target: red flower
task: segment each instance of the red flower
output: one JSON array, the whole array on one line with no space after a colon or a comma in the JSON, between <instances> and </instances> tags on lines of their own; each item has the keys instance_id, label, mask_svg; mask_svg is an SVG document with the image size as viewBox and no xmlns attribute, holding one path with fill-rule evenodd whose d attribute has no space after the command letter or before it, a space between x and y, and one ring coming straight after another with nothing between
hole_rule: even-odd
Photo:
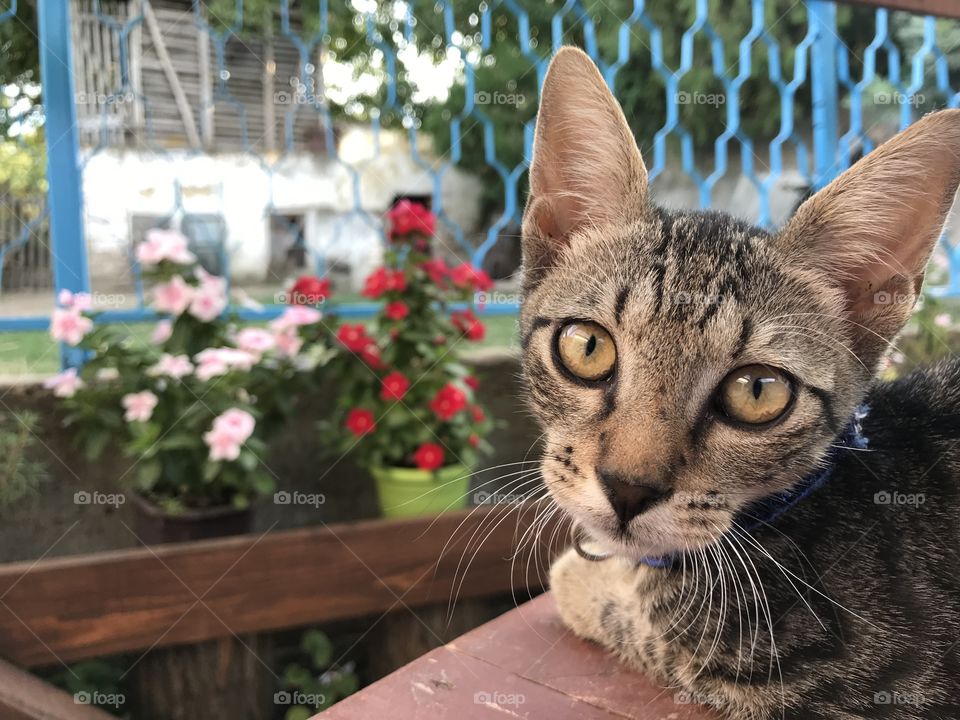
<instances>
[{"instance_id":1,"label":"red flower","mask_svg":"<svg viewBox=\"0 0 960 720\"><path fill-rule=\"evenodd\" d=\"M472 447L476 448L480 442L480 437L475 433L468 436L468 444Z\"/></svg>"},{"instance_id":2,"label":"red flower","mask_svg":"<svg viewBox=\"0 0 960 720\"><path fill-rule=\"evenodd\" d=\"M329 279L305 275L296 280L288 293L288 304L313 306L322 303L330 294L330 283Z\"/></svg>"},{"instance_id":3,"label":"red flower","mask_svg":"<svg viewBox=\"0 0 960 720\"><path fill-rule=\"evenodd\" d=\"M470 309L462 311L455 311L451 313L451 319L455 327L471 341L479 341L483 339L485 335L485 326L474 314Z\"/></svg>"},{"instance_id":4,"label":"red flower","mask_svg":"<svg viewBox=\"0 0 960 720\"><path fill-rule=\"evenodd\" d=\"M413 233L418 233L433 236L435 228L435 215L423 205L406 199L398 201L386 214L390 224L390 240Z\"/></svg>"},{"instance_id":5,"label":"red flower","mask_svg":"<svg viewBox=\"0 0 960 720\"><path fill-rule=\"evenodd\" d=\"M380 349L372 339L359 351L359 358L374 370L380 369L383 365Z\"/></svg>"},{"instance_id":6,"label":"red flower","mask_svg":"<svg viewBox=\"0 0 960 720\"><path fill-rule=\"evenodd\" d=\"M367 335L364 325L360 324L353 325L345 324L340 327L337 334L337 340L352 352L360 353L372 342L371 338Z\"/></svg>"},{"instance_id":7,"label":"red flower","mask_svg":"<svg viewBox=\"0 0 960 720\"><path fill-rule=\"evenodd\" d=\"M364 286L361 292L363 296L373 299L377 299L388 290L387 284L388 280L388 270L381 266L366 278Z\"/></svg>"},{"instance_id":8,"label":"red flower","mask_svg":"<svg viewBox=\"0 0 960 720\"><path fill-rule=\"evenodd\" d=\"M479 389L479 381L476 377L471 375L464 378L464 383L473 390L476 391Z\"/></svg>"},{"instance_id":9,"label":"red flower","mask_svg":"<svg viewBox=\"0 0 960 720\"><path fill-rule=\"evenodd\" d=\"M388 401L393 400L399 401L402 400L410 386L409 380L400 372L395 371L382 378L381 399Z\"/></svg>"},{"instance_id":10,"label":"red flower","mask_svg":"<svg viewBox=\"0 0 960 720\"><path fill-rule=\"evenodd\" d=\"M425 470L435 470L443 465L444 461L444 451L442 447L434 443L427 442L422 444L414 454L414 461L419 468Z\"/></svg>"},{"instance_id":11,"label":"red flower","mask_svg":"<svg viewBox=\"0 0 960 720\"><path fill-rule=\"evenodd\" d=\"M345 423L345 427L357 437L361 437L371 432L375 429L375 422L373 412L369 410L360 408L353 408L348 412Z\"/></svg>"},{"instance_id":12,"label":"red flower","mask_svg":"<svg viewBox=\"0 0 960 720\"><path fill-rule=\"evenodd\" d=\"M440 346L446 344L447 338L442 334L437 334L434 338L433 342L435 346Z\"/></svg>"},{"instance_id":13,"label":"red flower","mask_svg":"<svg viewBox=\"0 0 960 720\"><path fill-rule=\"evenodd\" d=\"M377 299L387 292L400 292L406 289L406 278L403 270L392 270L381 266L366 278L364 286L361 292L363 296L373 299Z\"/></svg>"},{"instance_id":14,"label":"red flower","mask_svg":"<svg viewBox=\"0 0 960 720\"><path fill-rule=\"evenodd\" d=\"M450 273L450 269L441 258L436 258L421 263L420 267L428 276L432 282L442 288L446 286L446 281Z\"/></svg>"},{"instance_id":15,"label":"red flower","mask_svg":"<svg viewBox=\"0 0 960 720\"><path fill-rule=\"evenodd\" d=\"M485 420L485 414L483 410L479 406L473 405L470 409L471 414L475 422L480 423Z\"/></svg>"},{"instance_id":16,"label":"red flower","mask_svg":"<svg viewBox=\"0 0 960 720\"><path fill-rule=\"evenodd\" d=\"M399 301L395 301L387 304L384 309L384 314L388 319L396 321L403 320L409 313L409 309L405 302Z\"/></svg>"},{"instance_id":17,"label":"red flower","mask_svg":"<svg viewBox=\"0 0 960 720\"><path fill-rule=\"evenodd\" d=\"M440 420L448 421L466 407L467 402L465 393L452 384L448 384L439 390L429 404L430 408Z\"/></svg>"},{"instance_id":18,"label":"red flower","mask_svg":"<svg viewBox=\"0 0 960 720\"><path fill-rule=\"evenodd\" d=\"M486 272L468 263L464 263L450 270L450 276L453 282L457 287L482 291L490 290L493 286L492 280Z\"/></svg>"},{"instance_id":19,"label":"red flower","mask_svg":"<svg viewBox=\"0 0 960 720\"><path fill-rule=\"evenodd\" d=\"M402 292L407 286L406 276L402 270L387 271L386 282L386 291Z\"/></svg>"}]
</instances>

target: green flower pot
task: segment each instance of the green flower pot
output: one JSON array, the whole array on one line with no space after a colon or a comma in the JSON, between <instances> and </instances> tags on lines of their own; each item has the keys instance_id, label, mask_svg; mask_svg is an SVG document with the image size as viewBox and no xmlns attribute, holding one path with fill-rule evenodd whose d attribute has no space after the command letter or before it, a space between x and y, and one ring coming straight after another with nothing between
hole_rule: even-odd
<instances>
[{"instance_id":1,"label":"green flower pot","mask_svg":"<svg viewBox=\"0 0 960 720\"><path fill-rule=\"evenodd\" d=\"M469 482L472 471L463 465L448 465L435 471L398 467L374 467L369 469L376 483L381 510L384 517L395 518L434 514L466 507L468 503Z\"/></svg>"}]
</instances>

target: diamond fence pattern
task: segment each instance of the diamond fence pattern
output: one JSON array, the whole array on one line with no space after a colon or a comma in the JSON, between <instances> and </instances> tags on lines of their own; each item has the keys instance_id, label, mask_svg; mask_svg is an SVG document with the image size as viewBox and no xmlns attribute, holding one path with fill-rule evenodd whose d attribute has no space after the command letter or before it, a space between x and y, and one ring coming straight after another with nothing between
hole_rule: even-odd
<instances>
[{"instance_id":1,"label":"diamond fence pattern","mask_svg":"<svg viewBox=\"0 0 960 720\"><path fill-rule=\"evenodd\" d=\"M103 308L102 322L149 319L133 250L149 227L179 227L210 270L279 288L290 272L345 273L376 261L376 245L383 236L383 213L401 196L428 203L439 218L438 239L445 250L507 275L515 266L539 86L551 55L562 43L586 49L622 102L642 145L655 195L663 202L733 210L774 228L802 196L826 183L873 147L929 110L960 104L960 24L956 19L816 0L752 0L748 2L608 0L321 0L301 3L281 0L38 0L39 40L48 174L49 198L10 198L0 186L0 330L45 328L44 316L3 313L3 301L30 286L89 291L104 274L122 287L125 304ZM960 295L960 246L945 237L932 283L937 294ZM24 23L15 0L7 0L0 24ZM338 309L345 315L369 315L372 305L347 302ZM270 317L278 312L269 302L263 310L242 309L246 317ZM515 302L487 304L487 312L515 313Z\"/></svg>"}]
</instances>

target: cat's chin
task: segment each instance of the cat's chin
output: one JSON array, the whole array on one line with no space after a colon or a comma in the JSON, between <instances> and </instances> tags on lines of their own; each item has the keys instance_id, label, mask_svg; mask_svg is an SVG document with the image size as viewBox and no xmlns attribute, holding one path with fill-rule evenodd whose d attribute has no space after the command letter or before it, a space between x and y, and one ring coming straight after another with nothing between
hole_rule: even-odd
<instances>
[{"instance_id":1,"label":"cat's chin","mask_svg":"<svg viewBox=\"0 0 960 720\"><path fill-rule=\"evenodd\" d=\"M695 550L713 544L715 538L708 536L694 538L674 536L668 533L643 529L629 530L624 533L616 529L600 527L595 523L587 521L578 523L582 526L582 539L581 546L589 553L599 557L618 556L633 562L639 562L645 558L677 555Z\"/></svg>"}]
</instances>

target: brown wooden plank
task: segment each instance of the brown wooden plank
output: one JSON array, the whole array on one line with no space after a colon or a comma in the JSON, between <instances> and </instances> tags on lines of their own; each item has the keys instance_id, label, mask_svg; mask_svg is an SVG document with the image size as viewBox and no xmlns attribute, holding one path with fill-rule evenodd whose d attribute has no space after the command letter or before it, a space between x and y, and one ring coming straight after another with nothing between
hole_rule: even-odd
<instances>
[{"instance_id":1,"label":"brown wooden plank","mask_svg":"<svg viewBox=\"0 0 960 720\"><path fill-rule=\"evenodd\" d=\"M427 655L344 700L312 720L360 720L389 717L459 720L502 717L525 718L630 718L638 720L717 720L717 716L701 706L690 704L684 695L662 688L643 675L629 670L598 646L575 637L561 625L551 596L547 593Z\"/></svg>"},{"instance_id":2,"label":"brown wooden plank","mask_svg":"<svg viewBox=\"0 0 960 720\"><path fill-rule=\"evenodd\" d=\"M114 717L88 704L84 704L82 697L78 698L69 694L10 664L0 660L0 717L4 720L110 720Z\"/></svg>"},{"instance_id":3,"label":"brown wooden plank","mask_svg":"<svg viewBox=\"0 0 960 720\"><path fill-rule=\"evenodd\" d=\"M853 4L895 10L902 10L925 15L933 15L947 18L960 19L960 2L956 0L838 0L842 3Z\"/></svg>"},{"instance_id":4,"label":"brown wooden plank","mask_svg":"<svg viewBox=\"0 0 960 720\"><path fill-rule=\"evenodd\" d=\"M0 566L0 656L27 667L175 644L195 642L237 633L271 630L381 613L387 610L447 601L466 569L459 559L476 554L458 596L477 597L540 585L535 571L523 554L513 568L510 559L520 535L535 520L536 506L513 506L460 511L431 519L378 520L191 543ZM555 526L551 524L541 536L550 538Z\"/></svg>"}]
</instances>

